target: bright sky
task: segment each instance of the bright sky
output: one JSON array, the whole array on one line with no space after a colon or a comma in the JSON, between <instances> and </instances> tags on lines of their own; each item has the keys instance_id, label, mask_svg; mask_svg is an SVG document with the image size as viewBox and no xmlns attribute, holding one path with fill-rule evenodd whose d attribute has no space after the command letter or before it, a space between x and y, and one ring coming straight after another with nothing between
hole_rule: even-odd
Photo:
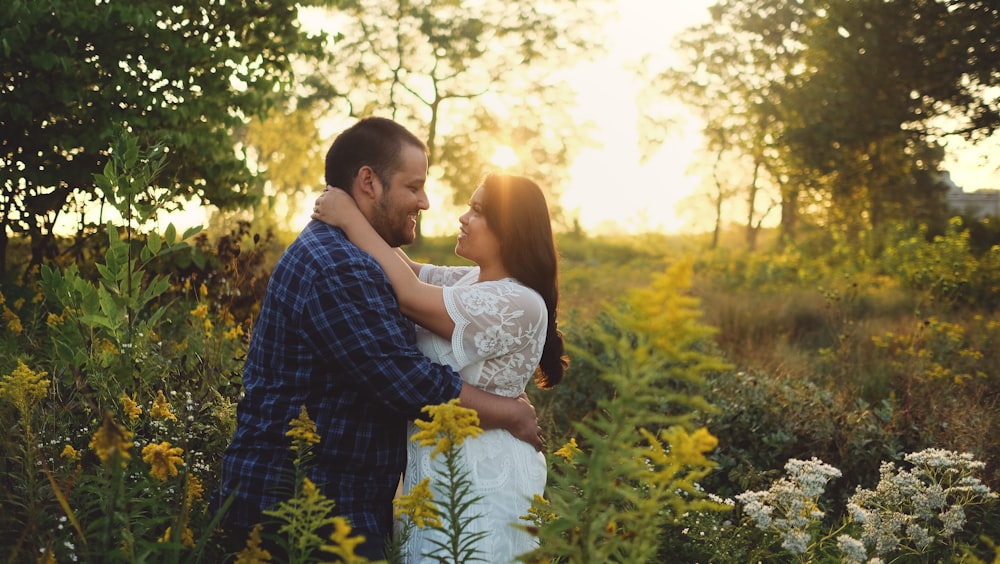
<instances>
[{"instance_id":1,"label":"bright sky","mask_svg":"<svg viewBox=\"0 0 1000 564\"><path fill-rule=\"evenodd\" d=\"M702 179L691 168L702 141L697 123L680 124L668 137L664 146L645 163L640 162L637 128L640 110L635 100L641 85L627 67L646 53L669 54L673 36L683 29L708 20L707 9L715 0L688 0L673 2L641 0L620 0L619 18L606 23L608 56L570 71L569 79L579 92L579 117L596 122L594 134L599 145L582 151L571 170L571 184L563 190L561 203L569 219L576 218L587 233L638 233L650 231L676 232L694 226L706 229L712 219L694 217L690 209L679 209L678 203L696 190ZM999 139L955 157L954 153L944 162L956 184L968 191L989 187L999 188L996 154L1000 154ZM459 209L446 206L447 196L432 193L432 208L423 218L424 232L434 235L455 234ZM204 223L203 213L186 215L187 221L165 218L179 224ZM308 210L303 210L291 219L291 227L308 221ZM958 149L958 142L953 140L949 149ZM311 207L311 199L305 205Z\"/></svg>"},{"instance_id":2,"label":"bright sky","mask_svg":"<svg viewBox=\"0 0 1000 564\"><path fill-rule=\"evenodd\" d=\"M651 2L647 0L619 0L619 18L607 22L607 55L594 62L583 64L568 73L568 79L578 92L579 119L595 121L594 137L599 145L583 150L571 168L571 181L562 194L561 204L570 220L576 218L587 233L636 233L652 231L677 232L685 226L675 210L676 203L694 191L700 181L700 177L687 175L687 171L701 140L697 124L687 124L686 131L673 132L661 150L645 163L641 163L637 129L639 118L636 96L641 86L628 66L650 51L662 54L669 49L675 33L708 19L707 9L713 0L686 0L682 2ZM445 196L432 192L432 208L423 216L422 227L427 234L444 235L455 232L460 211L447 205Z\"/></svg>"},{"instance_id":3,"label":"bright sky","mask_svg":"<svg viewBox=\"0 0 1000 564\"><path fill-rule=\"evenodd\" d=\"M689 123L669 135L663 148L645 163L641 163L637 129L641 109L636 105L636 96L641 86L634 75L625 67L649 52L661 54L669 51L673 36L683 29L707 20L710 0L687 0L683 2L650 2L646 0L620 0L619 20L608 23L609 54L604 60L582 66L573 82L578 85L582 115L598 123L597 139L604 146L584 150L571 169L572 183L564 193L562 203L571 217L576 216L586 232L608 231L634 233L648 231L676 232L683 227L683 222L674 209L677 202L692 193L701 179L687 173L701 140L696 124Z\"/></svg>"}]
</instances>

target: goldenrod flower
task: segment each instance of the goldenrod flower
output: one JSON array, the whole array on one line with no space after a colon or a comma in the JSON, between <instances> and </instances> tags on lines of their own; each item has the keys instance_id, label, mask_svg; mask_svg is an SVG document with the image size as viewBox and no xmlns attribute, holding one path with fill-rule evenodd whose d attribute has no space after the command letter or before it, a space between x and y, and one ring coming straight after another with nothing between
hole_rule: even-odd
<instances>
[{"instance_id":1,"label":"goldenrod flower","mask_svg":"<svg viewBox=\"0 0 1000 564\"><path fill-rule=\"evenodd\" d=\"M172 412L165 396L162 390L159 390L150 411L150 416L155 419L168 419L173 421L177 421L177 417Z\"/></svg>"},{"instance_id":2,"label":"goldenrod flower","mask_svg":"<svg viewBox=\"0 0 1000 564\"><path fill-rule=\"evenodd\" d=\"M271 554L261 546L262 542L261 536L262 524L257 524L251 531L244 549L236 555L235 564L259 564L271 561Z\"/></svg>"},{"instance_id":3,"label":"goldenrod flower","mask_svg":"<svg viewBox=\"0 0 1000 564\"><path fill-rule=\"evenodd\" d=\"M298 417L290 421L290 429L286 432L286 436L292 439L293 443L291 450L297 451L319 443L321 439L317 432L317 428L315 424L309 417L305 405L302 405Z\"/></svg>"},{"instance_id":4,"label":"goldenrod flower","mask_svg":"<svg viewBox=\"0 0 1000 564\"><path fill-rule=\"evenodd\" d=\"M674 427L663 432L663 434L670 444L670 452L679 464L700 465L706 462L705 454L717 447L718 439L703 427L690 434L681 427Z\"/></svg>"},{"instance_id":5,"label":"goldenrod flower","mask_svg":"<svg viewBox=\"0 0 1000 564\"><path fill-rule=\"evenodd\" d=\"M46 318L46 324L50 327L56 327L63 324L65 322L65 318L63 314L59 314L49 313Z\"/></svg>"},{"instance_id":6,"label":"goldenrod flower","mask_svg":"<svg viewBox=\"0 0 1000 564\"><path fill-rule=\"evenodd\" d=\"M79 461L81 457L81 453L75 449L72 445L67 444L62 451L60 455L61 458L67 459L73 462Z\"/></svg>"},{"instance_id":7,"label":"goldenrod flower","mask_svg":"<svg viewBox=\"0 0 1000 564\"><path fill-rule=\"evenodd\" d=\"M20 319L16 314L6 306L3 306L2 318L7 324L8 329L15 335L20 335L23 331L23 327Z\"/></svg>"},{"instance_id":8,"label":"goldenrod flower","mask_svg":"<svg viewBox=\"0 0 1000 564\"><path fill-rule=\"evenodd\" d=\"M208 304L199 304L195 309L191 310L190 315L194 317L202 319L206 319L208 312Z\"/></svg>"},{"instance_id":9,"label":"goldenrod flower","mask_svg":"<svg viewBox=\"0 0 1000 564\"><path fill-rule=\"evenodd\" d=\"M404 515L409 517L417 527L422 529L426 526L435 527L440 527L439 511L433 501L434 495L430 488L430 477L425 477L422 481L414 486L408 494L401 495L396 502L394 514L397 518Z\"/></svg>"},{"instance_id":10,"label":"goldenrod flower","mask_svg":"<svg viewBox=\"0 0 1000 564\"><path fill-rule=\"evenodd\" d=\"M124 429L113 420L110 415L106 415L100 428L95 432L90 441L88 447L92 449L102 461L106 463L113 459L115 453L119 453L123 461L131 459L129 449L134 445L131 441L133 433Z\"/></svg>"},{"instance_id":11,"label":"goldenrod flower","mask_svg":"<svg viewBox=\"0 0 1000 564\"><path fill-rule=\"evenodd\" d=\"M199 287L199 293L201 297L207 297L208 294L207 285L203 284Z\"/></svg>"},{"instance_id":12,"label":"goldenrod flower","mask_svg":"<svg viewBox=\"0 0 1000 564\"><path fill-rule=\"evenodd\" d=\"M301 497L307 500L312 499L318 498L320 494L318 489L313 481L309 477L304 477L303 479Z\"/></svg>"},{"instance_id":13,"label":"goldenrod flower","mask_svg":"<svg viewBox=\"0 0 1000 564\"><path fill-rule=\"evenodd\" d=\"M138 419L142 412L141 407L130 397L123 394L120 399L125 413L130 419L134 421Z\"/></svg>"},{"instance_id":14,"label":"goldenrod flower","mask_svg":"<svg viewBox=\"0 0 1000 564\"><path fill-rule=\"evenodd\" d=\"M5 399L14 405L24 419L28 418L35 408L47 394L50 381L45 378L47 372L34 372L18 358L18 365L11 374L4 376L0 383L0 398Z\"/></svg>"},{"instance_id":15,"label":"goldenrod flower","mask_svg":"<svg viewBox=\"0 0 1000 564\"><path fill-rule=\"evenodd\" d=\"M539 527L556 519L556 514L548 510L550 506L550 502L541 495L537 493L533 495L533 501L528 510L527 515L519 516L519 519L533 523Z\"/></svg>"},{"instance_id":16,"label":"goldenrod flower","mask_svg":"<svg viewBox=\"0 0 1000 564\"><path fill-rule=\"evenodd\" d=\"M352 529L349 523L344 517L337 516L332 519L333 531L329 537L333 544L321 546L321 550L334 554L339 557L340 561L347 563L361 562L366 561L357 556L354 552L357 546L365 542L365 537L362 535L350 536Z\"/></svg>"},{"instance_id":17,"label":"goldenrod flower","mask_svg":"<svg viewBox=\"0 0 1000 564\"><path fill-rule=\"evenodd\" d=\"M151 465L150 475L162 481L166 481L168 476L178 476L177 464L183 464L183 459L179 456L183 453L183 449L179 447L171 447L170 442L164 441L158 444L149 444L144 447L142 451L142 460Z\"/></svg>"},{"instance_id":18,"label":"goldenrod flower","mask_svg":"<svg viewBox=\"0 0 1000 564\"><path fill-rule=\"evenodd\" d=\"M189 527L185 525L182 530L181 535L181 544L192 549L195 546L193 533ZM163 536L159 540L159 542L169 542L171 538L172 529L168 526Z\"/></svg>"},{"instance_id":19,"label":"goldenrod flower","mask_svg":"<svg viewBox=\"0 0 1000 564\"><path fill-rule=\"evenodd\" d=\"M565 444L561 448L554 452L555 455L563 457L568 461L570 461L574 458L576 454L583 453L579 448L575 438L571 438L569 442Z\"/></svg>"},{"instance_id":20,"label":"goldenrod flower","mask_svg":"<svg viewBox=\"0 0 1000 564\"><path fill-rule=\"evenodd\" d=\"M451 449L453 445L458 447L467 437L475 437L482 433L476 411L461 407L458 399L453 399L447 403L434 406L426 406L421 410L431 415L431 421L416 420L415 424L422 430L412 436L411 441L418 442L422 446L437 445L431 455L432 458Z\"/></svg>"},{"instance_id":21,"label":"goldenrod flower","mask_svg":"<svg viewBox=\"0 0 1000 564\"><path fill-rule=\"evenodd\" d=\"M226 340L236 340L240 338L245 334L241 325L235 325L225 332L223 336Z\"/></svg>"},{"instance_id":22,"label":"goldenrod flower","mask_svg":"<svg viewBox=\"0 0 1000 564\"><path fill-rule=\"evenodd\" d=\"M186 497L187 504L190 508L194 501L201 499L203 495L203 487L196 475L189 473L188 476L188 485Z\"/></svg>"}]
</instances>

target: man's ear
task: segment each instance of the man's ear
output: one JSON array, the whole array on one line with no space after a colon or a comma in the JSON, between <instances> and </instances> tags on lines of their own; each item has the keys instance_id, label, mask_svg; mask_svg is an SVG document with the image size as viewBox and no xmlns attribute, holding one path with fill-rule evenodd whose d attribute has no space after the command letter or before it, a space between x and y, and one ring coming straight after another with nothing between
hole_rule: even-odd
<instances>
[{"instance_id":1,"label":"man's ear","mask_svg":"<svg viewBox=\"0 0 1000 564\"><path fill-rule=\"evenodd\" d=\"M381 184L374 170L370 167L366 165L361 167L356 175L353 193L356 200L361 198L374 199L378 197L378 193L381 188Z\"/></svg>"}]
</instances>

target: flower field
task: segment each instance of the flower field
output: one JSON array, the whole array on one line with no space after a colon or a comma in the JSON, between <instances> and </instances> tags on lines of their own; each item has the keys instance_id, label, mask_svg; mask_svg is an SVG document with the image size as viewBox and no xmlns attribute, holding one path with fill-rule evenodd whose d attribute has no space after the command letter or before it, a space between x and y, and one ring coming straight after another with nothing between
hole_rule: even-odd
<instances>
[{"instance_id":1,"label":"flower field","mask_svg":"<svg viewBox=\"0 0 1000 564\"><path fill-rule=\"evenodd\" d=\"M958 220L937 236L906 225L884 236L878 253L854 253L835 241L756 253L704 249L697 237L590 238L569 234L560 238L563 327L572 361L566 380L552 391L530 391L548 437L549 487L520 524L539 536L540 548L524 557L528 562L1000 562L1000 372L1000 316L1000 247L978 247ZM270 266L284 247L281 236L238 224L226 233L141 229L144 210L124 194L119 202L129 223L96 227L86 239L37 265L26 259L3 275L0 314L0 553L7 562L356 561L350 527L308 479L309 449L321 438L306 413L289 423L289 452L302 470L289 481L289 500L269 513L280 526L279 555L266 551L257 532L237 554L226 554L215 531L219 516L207 502L218 481L219 459L233 429L242 360ZM426 488L404 493L397 511L404 523L445 528L461 544L462 488L460 463L449 459L452 500L430 500ZM476 427L473 417L457 428L428 427L425 441L445 432L441 457ZM451 239L428 240L412 251L417 259L450 262ZM438 562L473 561L476 554L457 550L433 555ZM25 241L13 241L9 252L29 257ZM142 181L142 162L120 163ZM332 525L332 537L319 537L314 531ZM121 184L110 169L107 185Z\"/></svg>"}]
</instances>

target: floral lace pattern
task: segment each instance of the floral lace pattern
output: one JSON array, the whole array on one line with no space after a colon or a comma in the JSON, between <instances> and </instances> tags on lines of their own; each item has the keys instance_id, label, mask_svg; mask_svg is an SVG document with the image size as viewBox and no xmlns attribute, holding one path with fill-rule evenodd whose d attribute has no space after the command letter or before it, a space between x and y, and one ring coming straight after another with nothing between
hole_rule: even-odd
<instances>
[{"instance_id":1,"label":"floral lace pattern","mask_svg":"<svg viewBox=\"0 0 1000 564\"><path fill-rule=\"evenodd\" d=\"M478 268L423 266L419 275L423 281L443 287L446 308L456 327L451 339L445 339L418 327L417 345L431 360L448 365L459 371L465 381L487 391L510 397L518 396L531 380L541 355L547 327L547 312L541 296L513 279L478 283ZM493 429L462 443L462 464L468 470L473 494L480 497L470 511L478 516L467 524L469 533L486 532L475 546L484 562L513 563L521 555L537 547L537 538L511 525L525 524L519 517L527 514L533 495L543 493L547 471L544 455L504 430ZM441 462L430 458L431 449L410 441L402 491L408 491L426 477L431 477L434 495L446 495L435 490L434 479ZM434 561L426 558L443 539L428 529L416 529L409 537L403 548L406 563ZM410 423L411 434L418 429Z\"/></svg>"},{"instance_id":2,"label":"floral lace pattern","mask_svg":"<svg viewBox=\"0 0 1000 564\"><path fill-rule=\"evenodd\" d=\"M444 299L447 310L456 327L450 342L425 330L418 330L418 346L432 359L448 364L460 372L465 381L487 391L509 397L520 395L531 380L542 353L547 327L547 311L540 295L511 278L477 284L478 268L468 267L443 267L423 266L419 276L426 282L444 287Z\"/></svg>"}]
</instances>

